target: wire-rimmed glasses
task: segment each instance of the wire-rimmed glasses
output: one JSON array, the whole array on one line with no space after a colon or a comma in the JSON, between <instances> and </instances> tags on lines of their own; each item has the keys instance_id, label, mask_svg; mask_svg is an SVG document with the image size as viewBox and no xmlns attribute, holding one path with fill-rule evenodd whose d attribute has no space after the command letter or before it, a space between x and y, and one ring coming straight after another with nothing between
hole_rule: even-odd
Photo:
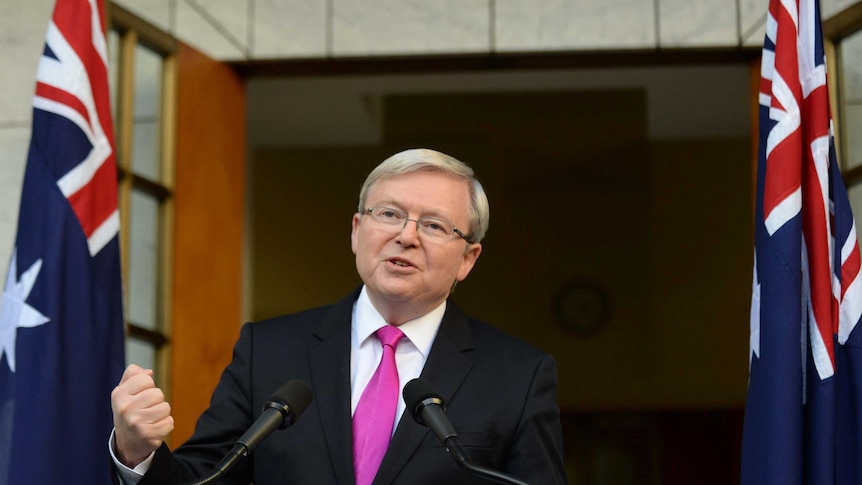
<instances>
[{"instance_id":1,"label":"wire-rimmed glasses","mask_svg":"<svg viewBox=\"0 0 862 485\"><path fill-rule=\"evenodd\" d=\"M388 207L374 207L365 209L364 213L369 215L374 222L380 227L395 232L400 232L405 228L408 221L412 221L416 222L419 233L431 240L442 242L451 239L452 235L457 235L469 243L473 242L471 237L466 235L451 223L444 220L432 217L421 217L417 219L412 219L404 212L400 210Z\"/></svg>"}]
</instances>

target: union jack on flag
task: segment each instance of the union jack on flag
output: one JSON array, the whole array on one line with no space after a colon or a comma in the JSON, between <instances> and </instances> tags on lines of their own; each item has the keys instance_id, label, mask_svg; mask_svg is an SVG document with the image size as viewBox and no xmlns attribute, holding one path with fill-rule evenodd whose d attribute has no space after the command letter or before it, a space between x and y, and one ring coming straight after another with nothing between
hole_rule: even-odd
<instances>
[{"instance_id":1,"label":"union jack on flag","mask_svg":"<svg viewBox=\"0 0 862 485\"><path fill-rule=\"evenodd\" d=\"M120 275L117 179L109 95L106 46L101 0L57 0L46 36L46 44L39 64L33 107L32 132L22 191L16 240L0 305L0 485L46 485L50 484L107 485L113 482L107 445L112 425L110 394L124 368L122 295Z\"/></svg>"},{"instance_id":2,"label":"union jack on flag","mask_svg":"<svg viewBox=\"0 0 862 485\"><path fill-rule=\"evenodd\" d=\"M745 413L742 449L742 484L862 484L862 332L853 332L862 314L862 279L860 275L860 257L855 224L837 162L833 134L818 0L770 0L761 68L759 154L755 226L755 253L751 316L749 385Z\"/></svg>"}]
</instances>

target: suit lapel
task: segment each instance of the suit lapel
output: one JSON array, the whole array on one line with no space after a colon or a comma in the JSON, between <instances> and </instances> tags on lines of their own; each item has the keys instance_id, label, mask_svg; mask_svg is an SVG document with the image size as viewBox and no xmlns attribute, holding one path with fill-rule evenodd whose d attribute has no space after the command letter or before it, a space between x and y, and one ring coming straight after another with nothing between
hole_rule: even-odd
<instances>
[{"instance_id":1,"label":"suit lapel","mask_svg":"<svg viewBox=\"0 0 862 485\"><path fill-rule=\"evenodd\" d=\"M350 350L351 324L353 304L358 295L358 291L337 303L315 331L314 335L320 343L310 351L310 361L313 384L315 391L314 402L318 408L324 434L338 483L347 484L354 484L354 474L352 458L352 434L350 404Z\"/></svg>"},{"instance_id":2,"label":"suit lapel","mask_svg":"<svg viewBox=\"0 0 862 485\"><path fill-rule=\"evenodd\" d=\"M446 402L450 401L471 369L473 364L468 351L473 348L473 341L466 315L450 300L439 329L420 377L428 381ZM405 409L373 484L390 484L409 460L430 430L414 421L409 411Z\"/></svg>"}]
</instances>

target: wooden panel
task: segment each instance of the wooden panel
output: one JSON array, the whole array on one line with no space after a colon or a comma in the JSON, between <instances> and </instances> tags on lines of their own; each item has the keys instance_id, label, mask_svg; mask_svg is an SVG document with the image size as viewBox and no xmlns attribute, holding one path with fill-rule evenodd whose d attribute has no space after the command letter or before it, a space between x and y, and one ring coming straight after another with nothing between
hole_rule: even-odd
<instances>
[{"instance_id":1,"label":"wooden panel","mask_svg":"<svg viewBox=\"0 0 862 485\"><path fill-rule=\"evenodd\" d=\"M242 309L242 238L244 221L245 157L245 88L241 79L227 66L208 58L186 45L180 44L178 52L177 112L174 263L171 374L170 398L176 425L170 443L179 444L190 436L197 418L206 407L222 370L231 358L232 347L238 335Z\"/></svg>"}]
</instances>

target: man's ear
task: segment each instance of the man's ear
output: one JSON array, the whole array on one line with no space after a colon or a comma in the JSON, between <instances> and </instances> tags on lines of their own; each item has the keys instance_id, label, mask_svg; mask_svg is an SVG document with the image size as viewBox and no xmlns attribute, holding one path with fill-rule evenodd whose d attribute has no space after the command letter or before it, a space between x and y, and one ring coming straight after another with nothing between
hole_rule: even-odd
<instances>
[{"instance_id":1,"label":"man's ear","mask_svg":"<svg viewBox=\"0 0 862 485\"><path fill-rule=\"evenodd\" d=\"M462 262L456 277L456 281L464 281L474 266L482 250L482 245L479 243L470 243L463 256Z\"/></svg>"},{"instance_id":2,"label":"man's ear","mask_svg":"<svg viewBox=\"0 0 862 485\"><path fill-rule=\"evenodd\" d=\"M360 222L360 213L355 213L352 219L351 230L351 248L353 253L356 254L357 250L358 238L358 233Z\"/></svg>"}]
</instances>

